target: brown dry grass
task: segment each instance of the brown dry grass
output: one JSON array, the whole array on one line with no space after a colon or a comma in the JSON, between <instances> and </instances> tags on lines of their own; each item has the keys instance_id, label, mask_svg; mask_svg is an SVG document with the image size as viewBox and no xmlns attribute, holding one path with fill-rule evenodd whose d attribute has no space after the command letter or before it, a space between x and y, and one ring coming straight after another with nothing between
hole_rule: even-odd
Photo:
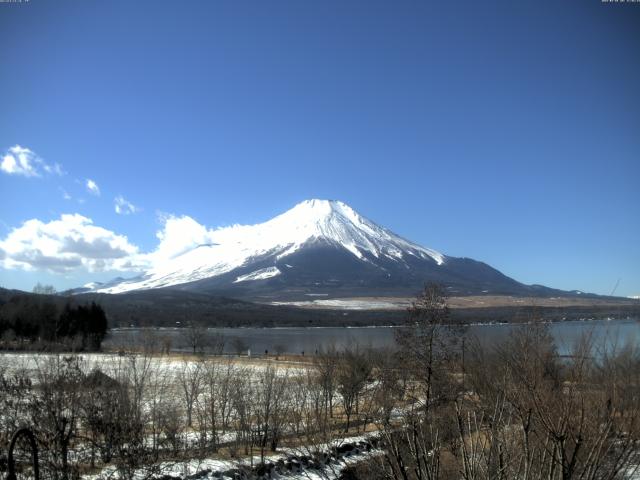
<instances>
[{"instance_id":1,"label":"brown dry grass","mask_svg":"<svg viewBox=\"0 0 640 480\"><path fill-rule=\"evenodd\" d=\"M524 297L504 295L476 295L474 296L456 296L448 298L448 304L451 309L464 308L521 307L578 307L638 305L638 300L622 298L593 298L574 296L576 297L551 297L547 298L533 297ZM335 299L345 302L370 303L375 306L373 310L406 310L415 298L409 297L373 297L355 297ZM310 301L292 303L298 306L310 309L336 309L340 310L349 308L339 304L333 305L325 303L314 303Z\"/></svg>"}]
</instances>

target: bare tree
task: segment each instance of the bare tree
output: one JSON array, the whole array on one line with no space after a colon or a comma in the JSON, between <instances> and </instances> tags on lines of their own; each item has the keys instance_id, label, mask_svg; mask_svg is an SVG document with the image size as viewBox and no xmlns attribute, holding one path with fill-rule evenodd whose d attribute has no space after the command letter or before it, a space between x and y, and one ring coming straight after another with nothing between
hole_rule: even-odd
<instances>
[{"instance_id":1,"label":"bare tree","mask_svg":"<svg viewBox=\"0 0 640 480\"><path fill-rule=\"evenodd\" d=\"M452 362L456 359L458 351L455 345L463 332L454 329L451 323L446 293L441 285L432 283L426 285L408 310L408 324L405 328L397 330L396 341L405 359L405 367L410 369L419 389L414 399L422 403L426 413L434 403L451 400L450 381L449 375Z\"/></svg>"},{"instance_id":2,"label":"bare tree","mask_svg":"<svg viewBox=\"0 0 640 480\"><path fill-rule=\"evenodd\" d=\"M179 411L176 405L175 395L169 394L176 389L175 380L171 374L171 370L163 367L162 360L169 360L168 357L161 358L155 357L148 370L147 380L145 390L147 418L147 429L151 438L152 457L157 458L160 454L160 450L163 442L173 440L169 436L177 437L180 428L171 428L172 421L179 421L182 417L176 413ZM184 426L181 421L180 427Z\"/></svg>"},{"instance_id":3,"label":"bare tree","mask_svg":"<svg viewBox=\"0 0 640 480\"><path fill-rule=\"evenodd\" d=\"M58 292L57 291L52 285L44 285L39 282L34 286L33 291L33 293L37 294L48 295L54 295Z\"/></svg>"},{"instance_id":4,"label":"bare tree","mask_svg":"<svg viewBox=\"0 0 640 480\"><path fill-rule=\"evenodd\" d=\"M577 478L590 480L625 478L640 441L640 397L638 393L638 356L622 369L616 367L621 358L618 351L610 356L595 353L591 339L587 337L577 342L570 358L560 359L546 325L536 323L519 328L493 354L480 347L473 348L470 381L477 396L474 401L457 402L457 414L460 436L458 443L464 479L507 479L511 478L565 480ZM626 389L622 395L616 394Z\"/></svg>"},{"instance_id":5,"label":"bare tree","mask_svg":"<svg viewBox=\"0 0 640 480\"><path fill-rule=\"evenodd\" d=\"M203 325L195 321L189 321L183 329L182 334L185 342L192 352L194 354L202 352L207 341L207 330Z\"/></svg>"},{"instance_id":6,"label":"bare tree","mask_svg":"<svg viewBox=\"0 0 640 480\"><path fill-rule=\"evenodd\" d=\"M282 426L288 411L287 399L288 377L286 373L280 375L272 365L269 365L258 374L255 393L256 394L254 411L256 419L256 429L259 433L259 443L261 463L264 463L264 454L268 442L270 442L271 450L276 451L281 433Z\"/></svg>"},{"instance_id":7,"label":"bare tree","mask_svg":"<svg viewBox=\"0 0 640 480\"><path fill-rule=\"evenodd\" d=\"M0 448L8 445L12 435L21 425L22 419L28 416L28 410L29 406L28 401L34 393L32 381L24 370L20 370L13 372L8 371L5 367L0 367L0 413L0 444Z\"/></svg>"},{"instance_id":8,"label":"bare tree","mask_svg":"<svg viewBox=\"0 0 640 480\"><path fill-rule=\"evenodd\" d=\"M457 336L451 328L446 293L439 284L427 284L408 310L408 325L396 333L396 340L402 360L400 368L394 371L387 368L377 373L385 375L380 379L400 393L404 402L401 418L395 420L391 417L393 398L379 393L381 405L377 422L385 448L384 463L380 466L393 478L406 480L410 478L427 479L438 479L442 474L441 454L444 442L450 441L451 430L449 405L456 397L457 389L451 375L455 367L454 343ZM398 374L400 369L404 371L403 375Z\"/></svg>"},{"instance_id":9,"label":"bare tree","mask_svg":"<svg viewBox=\"0 0 640 480\"><path fill-rule=\"evenodd\" d=\"M80 404L82 385L84 376L80 359L76 356L63 356L56 355L47 358L37 364L37 376L38 390L33 390L29 404L32 425L38 425L38 433L45 453L42 457L46 465L56 478L65 480L74 475L75 468L69 463L69 449L71 444L78 432L81 403Z\"/></svg>"},{"instance_id":10,"label":"bare tree","mask_svg":"<svg viewBox=\"0 0 640 480\"><path fill-rule=\"evenodd\" d=\"M221 360L217 358L209 357L203 362L201 404L203 423L200 427L202 433L208 436L213 452L217 451L220 440L220 433L224 434L229 427L232 406L231 397L232 378L234 378L235 367L230 360Z\"/></svg>"},{"instance_id":11,"label":"bare tree","mask_svg":"<svg viewBox=\"0 0 640 480\"><path fill-rule=\"evenodd\" d=\"M114 457L113 461L120 477L127 479L136 478L150 478L161 473L162 466L157 463L159 450L155 448L149 449L146 440L147 429L155 420L156 428L163 429L163 415L159 414L150 398L150 386L158 385L155 376L161 368L155 361L151 351L146 351L139 355L127 355L119 357L116 362L109 363L106 372L122 386L112 398L113 403L114 427L113 437L114 445Z\"/></svg>"},{"instance_id":12,"label":"bare tree","mask_svg":"<svg viewBox=\"0 0 640 480\"><path fill-rule=\"evenodd\" d=\"M325 423L327 423L329 418L333 418L333 402L335 394L337 373L339 362L339 356L334 345L330 345L327 349L319 349L318 353L314 358L314 367L317 373L317 380L322 389L323 397L323 406L325 414Z\"/></svg>"},{"instance_id":13,"label":"bare tree","mask_svg":"<svg viewBox=\"0 0 640 480\"><path fill-rule=\"evenodd\" d=\"M212 335L207 335L206 340L207 344L209 347L209 351L214 355L222 355L226 344L226 340L224 336L220 333L216 333Z\"/></svg>"},{"instance_id":14,"label":"bare tree","mask_svg":"<svg viewBox=\"0 0 640 480\"><path fill-rule=\"evenodd\" d=\"M234 375L231 381L231 397L234 413L235 441L236 447L242 448L245 455L248 455L254 444L254 436L252 420L254 416L255 401L255 393L249 373L246 369L237 368L233 370Z\"/></svg>"},{"instance_id":15,"label":"bare tree","mask_svg":"<svg viewBox=\"0 0 640 480\"><path fill-rule=\"evenodd\" d=\"M179 377L179 381L183 397L187 419L187 425L190 429L193 424L192 420L194 407L202 388L204 368L202 358L198 358L195 362L188 359L183 359L181 371Z\"/></svg>"},{"instance_id":16,"label":"bare tree","mask_svg":"<svg viewBox=\"0 0 640 480\"><path fill-rule=\"evenodd\" d=\"M371 364L369 355L365 352L355 347L353 348L347 348L340 354L340 361L337 371L337 389L342 398L342 405L346 418L345 432L348 432L352 415L358 412L360 396L368 380L371 373Z\"/></svg>"},{"instance_id":17,"label":"bare tree","mask_svg":"<svg viewBox=\"0 0 640 480\"><path fill-rule=\"evenodd\" d=\"M233 337L232 343L233 347L233 350L239 355L248 352L249 347L246 341L242 338L238 336L237 337Z\"/></svg>"}]
</instances>

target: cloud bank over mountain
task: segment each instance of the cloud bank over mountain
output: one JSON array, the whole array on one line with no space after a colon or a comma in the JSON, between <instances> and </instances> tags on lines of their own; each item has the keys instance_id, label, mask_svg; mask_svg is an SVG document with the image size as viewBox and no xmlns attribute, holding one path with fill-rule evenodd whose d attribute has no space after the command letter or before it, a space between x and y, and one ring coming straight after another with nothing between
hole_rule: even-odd
<instances>
[{"instance_id":1,"label":"cloud bank over mountain","mask_svg":"<svg viewBox=\"0 0 640 480\"><path fill-rule=\"evenodd\" d=\"M54 273L67 273L77 270L93 272L109 270L128 272L134 272L160 265L202 244L211 243L214 230L210 229L188 216L165 215L160 218L161 228L155 233L159 243L152 251L144 253L138 246L130 242L126 236L94 224L93 220L77 213L63 214L57 219L47 222L37 219L28 220L18 227L12 229L5 238L0 239L0 266L7 269L20 269L28 271L46 271Z\"/></svg>"}]
</instances>

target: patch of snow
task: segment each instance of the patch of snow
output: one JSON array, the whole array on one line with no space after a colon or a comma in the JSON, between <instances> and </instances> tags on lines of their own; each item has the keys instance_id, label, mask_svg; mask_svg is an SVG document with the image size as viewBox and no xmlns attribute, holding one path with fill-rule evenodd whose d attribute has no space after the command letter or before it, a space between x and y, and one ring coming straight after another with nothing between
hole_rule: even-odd
<instances>
[{"instance_id":1,"label":"patch of snow","mask_svg":"<svg viewBox=\"0 0 640 480\"><path fill-rule=\"evenodd\" d=\"M283 302L272 302L273 305L283 305L312 308L340 309L341 310L396 310L409 308L410 304L409 300L375 299L317 299L319 300Z\"/></svg>"},{"instance_id":2,"label":"patch of snow","mask_svg":"<svg viewBox=\"0 0 640 480\"><path fill-rule=\"evenodd\" d=\"M627 480L640 480L640 465L630 465L623 473L623 478Z\"/></svg>"},{"instance_id":3,"label":"patch of snow","mask_svg":"<svg viewBox=\"0 0 640 480\"><path fill-rule=\"evenodd\" d=\"M260 280L264 279L271 278L282 273L277 267L268 267L266 268L260 269L245 275L238 276L234 282L235 283L246 281L251 281Z\"/></svg>"},{"instance_id":4,"label":"patch of snow","mask_svg":"<svg viewBox=\"0 0 640 480\"><path fill-rule=\"evenodd\" d=\"M203 479L230 478L223 473L238 468L247 468L251 465L257 466L261 460L259 456L232 460L225 460L214 458L196 459L173 462L163 462L142 468L134 473L134 478L148 478L147 471L151 466L156 473L150 478L162 478L162 476L172 476L180 478L188 478L193 475ZM352 452L347 452L322 465L321 469L307 468L300 462L300 468L278 473L273 471L274 476L268 478L285 478L293 480L334 480L339 478L343 468L383 453L379 450L373 449L369 450L358 448ZM298 448L281 448L279 453L265 456L265 463L275 463L279 460L286 460L290 458L296 461L300 460L300 456L308 455L311 451L324 452L332 452L335 447L346 444L355 444L366 441L373 434L367 434L360 436L335 439L328 444L321 444L305 446ZM93 480L122 479L114 466L106 466L99 473L81 476L85 480ZM249 474L245 478L258 478L256 474ZM205 476L200 476L201 471Z\"/></svg>"}]
</instances>

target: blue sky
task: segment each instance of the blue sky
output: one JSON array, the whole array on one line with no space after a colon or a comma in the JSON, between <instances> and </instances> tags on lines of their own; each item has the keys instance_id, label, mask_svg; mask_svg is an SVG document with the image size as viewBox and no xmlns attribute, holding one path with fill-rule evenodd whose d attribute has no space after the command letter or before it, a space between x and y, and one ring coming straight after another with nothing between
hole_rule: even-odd
<instances>
[{"instance_id":1,"label":"blue sky","mask_svg":"<svg viewBox=\"0 0 640 480\"><path fill-rule=\"evenodd\" d=\"M0 173L0 266L0 286L30 290L37 280L64 288L128 273L124 254L156 252L166 218L188 216L206 227L263 221L308 198L340 199L377 222L414 241L448 254L480 259L523 282L609 294L619 278L618 295L640 295L640 4L603 3L598 0L497 2L259 1L34 1L0 4L0 161L12 156ZM44 252L54 231L62 239L66 228L87 238L83 244L65 245L62 264ZM21 157L34 171L20 170ZM113 201L122 196L119 215ZM91 179L100 192L86 188Z\"/></svg>"}]
</instances>

